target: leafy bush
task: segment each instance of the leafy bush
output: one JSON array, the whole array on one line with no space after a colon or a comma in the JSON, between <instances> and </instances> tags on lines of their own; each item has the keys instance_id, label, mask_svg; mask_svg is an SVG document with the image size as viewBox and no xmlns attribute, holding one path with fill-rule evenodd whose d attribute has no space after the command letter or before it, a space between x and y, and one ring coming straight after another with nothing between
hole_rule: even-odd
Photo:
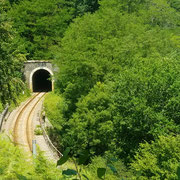
<instances>
[{"instance_id":1,"label":"leafy bush","mask_svg":"<svg viewBox=\"0 0 180 180\"><path fill-rule=\"evenodd\" d=\"M66 123L66 127L62 128L62 143L66 148L66 146L71 147L73 153L75 154L79 153L85 149L88 149L91 155L95 154L98 155L102 155L106 150L110 149L112 138L114 133L113 130L113 125L111 111L110 106L111 102L111 98L107 91L107 88L104 84L98 83L85 98L83 98L78 102L77 107L78 107L77 112L73 114L73 118L72 118Z\"/></svg>"},{"instance_id":2,"label":"leafy bush","mask_svg":"<svg viewBox=\"0 0 180 180\"><path fill-rule=\"evenodd\" d=\"M74 167L70 166L62 171L62 175L64 175L64 178L70 178L74 176L78 179L82 179L84 178L88 180L104 179L111 180L117 180L121 179L123 180L123 178L130 179L132 178L132 172L128 171L124 165L121 161L106 154L107 155L103 157L97 156L90 160L92 161L87 166L89 155L88 151L84 151L76 157L77 158L73 157L71 159L74 164ZM65 148L67 149L63 152L63 156L57 161L57 165L63 168L64 164L69 161L70 148ZM68 168L71 167L71 169Z\"/></svg>"},{"instance_id":3,"label":"leafy bush","mask_svg":"<svg viewBox=\"0 0 180 180\"><path fill-rule=\"evenodd\" d=\"M135 159L131 165L132 169L138 174L139 174L139 179L145 180L150 179L164 179L173 180L177 179L177 169L180 164L180 136L178 135L176 136L170 136L164 137L166 136L161 136L157 139L156 140L151 142L152 143L144 143L140 144L140 147L136 154Z\"/></svg>"},{"instance_id":4,"label":"leafy bush","mask_svg":"<svg viewBox=\"0 0 180 180\"><path fill-rule=\"evenodd\" d=\"M43 132L40 126L41 125L37 125L34 131L35 135L43 135Z\"/></svg>"},{"instance_id":5,"label":"leafy bush","mask_svg":"<svg viewBox=\"0 0 180 180\"><path fill-rule=\"evenodd\" d=\"M98 168L105 168L106 170L105 179L108 180L118 180L122 179L131 180L132 178L132 172L129 171L121 161L116 159L113 163L108 160L104 157L97 156L99 157L93 157L91 164L90 164L85 168L84 168L86 173L89 178L89 179L96 180L97 178L97 172Z\"/></svg>"},{"instance_id":6,"label":"leafy bush","mask_svg":"<svg viewBox=\"0 0 180 180\"><path fill-rule=\"evenodd\" d=\"M64 103L64 98L61 97L63 96L50 92L52 93L48 93L45 97L44 104L44 109L47 117L50 122L52 123L53 127L52 129L51 127L47 129L49 135L54 144L57 147L61 150L63 149L61 141L62 141L61 136L61 131L64 126L66 126L66 120L64 117L65 112L66 114L67 106L65 102Z\"/></svg>"},{"instance_id":7,"label":"leafy bush","mask_svg":"<svg viewBox=\"0 0 180 180\"><path fill-rule=\"evenodd\" d=\"M40 179L45 180L43 179L52 180L57 180L62 179L61 170L57 168L56 164L53 162L48 161L40 150L38 150L38 154L34 160L34 168L35 176L31 179L35 179L37 175L37 180Z\"/></svg>"},{"instance_id":8,"label":"leafy bush","mask_svg":"<svg viewBox=\"0 0 180 180\"><path fill-rule=\"evenodd\" d=\"M44 104L44 108L46 115L51 122L54 127L59 130L61 130L64 122L63 115L63 114L66 110L66 105L63 98L59 95L52 92L50 93L48 93L45 97Z\"/></svg>"},{"instance_id":9,"label":"leafy bush","mask_svg":"<svg viewBox=\"0 0 180 180\"><path fill-rule=\"evenodd\" d=\"M12 180L19 179L30 179L39 180L50 179L54 180L60 178L60 173L57 169L55 165L47 161L41 153L38 154L35 160L33 159L28 155L24 153L21 149L16 146L14 146L8 137L4 135L0 134L0 179L14 179Z\"/></svg>"},{"instance_id":10,"label":"leafy bush","mask_svg":"<svg viewBox=\"0 0 180 180\"><path fill-rule=\"evenodd\" d=\"M19 94L15 96L14 96L16 100L15 101L10 103L9 111L12 111L14 109L23 102L29 98L31 94L29 89L27 88L29 87L24 87L24 90Z\"/></svg>"}]
</instances>

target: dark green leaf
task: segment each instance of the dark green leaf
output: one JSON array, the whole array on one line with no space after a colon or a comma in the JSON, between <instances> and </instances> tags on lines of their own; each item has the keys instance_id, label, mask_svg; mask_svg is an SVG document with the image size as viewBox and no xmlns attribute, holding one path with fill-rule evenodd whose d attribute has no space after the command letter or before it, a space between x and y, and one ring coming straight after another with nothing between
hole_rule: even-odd
<instances>
[{"instance_id":1,"label":"dark green leaf","mask_svg":"<svg viewBox=\"0 0 180 180\"><path fill-rule=\"evenodd\" d=\"M84 164L86 163L89 157L89 153L86 149L80 156L78 160L78 163L79 165Z\"/></svg>"},{"instance_id":2,"label":"dark green leaf","mask_svg":"<svg viewBox=\"0 0 180 180\"><path fill-rule=\"evenodd\" d=\"M69 155L70 149L68 146L63 153L63 155L57 162L57 166L60 165L64 164L69 158L68 153Z\"/></svg>"},{"instance_id":3,"label":"dark green leaf","mask_svg":"<svg viewBox=\"0 0 180 180\"><path fill-rule=\"evenodd\" d=\"M67 156L62 156L57 162L57 166L60 165L64 164L69 158L68 154Z\"/></svg>"},{"instance_id":4,"label":"dark green leaf","mask_svg":"<svg viewBox=\"0 0 180 180\"><path fill-rule=\"evenodd\" d=\"M69 169L65 170L61 173L64 175L77 175L77 171L76 171L72 169Z\"/></svg>"},{"instance_id":5,"label":"dark green leaf","mask_svg":"<svg viewBox=\"0 0 180 180\"><path fill-rule=\"evenodd\" d=\"M63 156L67 156L69 154L70 150L70 148L68 146L63 153Z\"/></svg>"},{"instance_id":6,"label":"dark green leaf","mask_svg":"<svg viewBox=\"0 0 180 180\"><path fill-rule=\"evenodd\" d=\"M97 174L100 179L105 175L106 171L106 169L104 168L98 168L97 170Z\"/></svg>"}]
</instances>

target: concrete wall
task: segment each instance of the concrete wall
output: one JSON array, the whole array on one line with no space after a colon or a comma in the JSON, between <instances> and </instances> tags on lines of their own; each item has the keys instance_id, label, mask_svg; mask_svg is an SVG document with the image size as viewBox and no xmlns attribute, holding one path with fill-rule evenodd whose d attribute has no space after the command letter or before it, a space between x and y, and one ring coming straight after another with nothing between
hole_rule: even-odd
<instances>
[{"instance_id":1,"label":"concrete wall","mask_svg":"<svg viewBox=\"0 0 180 180\"><path fill-rule=\"evenodd\" d=\"M48 61L38 60L29 60L31 61L26 61L24 67L24 73L25 79L31 91L33 91L33 87L32 80L33 74L38 70L43 69L48 71L51 75L52 77L54 73L53 72L55 68L53 67L52 63ZM52 80L52 90L54 90L54 80Z\"/></svg>"}]
</instances>

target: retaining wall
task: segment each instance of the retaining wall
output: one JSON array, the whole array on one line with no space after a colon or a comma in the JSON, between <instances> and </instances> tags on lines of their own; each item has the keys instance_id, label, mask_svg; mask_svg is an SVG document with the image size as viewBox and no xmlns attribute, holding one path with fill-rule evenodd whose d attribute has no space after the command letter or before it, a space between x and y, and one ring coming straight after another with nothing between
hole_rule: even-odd
<instances>
[{"instance_id":1,"label":"retaining wall","mask_svg":"<svg viewBox=\"0 0 180 180\"><path fill-rule=\"evenodd\" d=\"M3 125L3 120L4 120L6 115L8 111L9 106L7 105L3 112L0 114L0 131L1 133L2 123Z\"/></svg>"}]
</instances>

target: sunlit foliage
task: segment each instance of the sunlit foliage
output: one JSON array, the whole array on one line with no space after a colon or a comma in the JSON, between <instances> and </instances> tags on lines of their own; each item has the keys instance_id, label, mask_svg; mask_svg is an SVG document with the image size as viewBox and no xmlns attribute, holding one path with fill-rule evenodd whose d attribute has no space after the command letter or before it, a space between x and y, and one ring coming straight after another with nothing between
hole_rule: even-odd
<instances>
[{"instance_id":1,"label":"sunlit foliage","mask_svg":"<svg viewBox=\"0 0 180 180\"><path fill-rule=\"evenodd\" d=\"M60 118L62 122L62 127L57 131L57 135L62 139L60 143L62 147L71 147L74 154L78 153L84 149L88 149L91 155L103 155L106 151L111 152L123 159L127 163L131 161L139 146L139 143L156 139L160 135L167 135L173 133L179 134L179 109L180 105L179 92L180 84L179 43L178 39L179 13L165 0L141 1L105 0L101 2L100 9L93 14L87 14L82 17L76 19L70 26L66 32L56 56L56 62L60 70L56 77L56 87L63 98L63 102L66 106Z\"/></svg>"},{"instance_id":2,"label":"sunlit foliage","mask_svg":"<svg viewBox=\"0 0 180 180\"><path fill-rule=\"evenodd\" d=\"M0 3L0 101L4 104L10 101L15 101L17 95L21 93L22 89L24 88L24 84L22 80L22 74L21 70L24 60L24 56L20 55L19 53L20 47L17 46L17 40L15 36L15 32L11 32L11 22L10 22L6 12L8 11L9 7L9 3L5 0L1 0Z\"/></svg>"}]
</instances>

